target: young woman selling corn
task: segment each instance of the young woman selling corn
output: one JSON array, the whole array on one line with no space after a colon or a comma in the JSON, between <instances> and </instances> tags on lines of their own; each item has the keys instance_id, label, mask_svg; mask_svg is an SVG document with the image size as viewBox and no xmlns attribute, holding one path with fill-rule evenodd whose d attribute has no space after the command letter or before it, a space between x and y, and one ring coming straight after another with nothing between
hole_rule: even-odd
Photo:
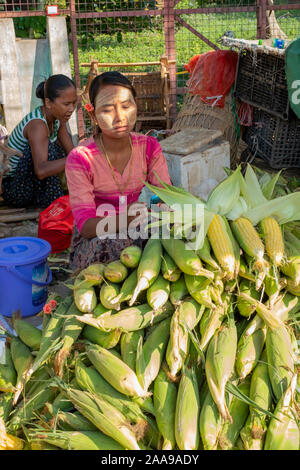
<instances>
[{"instance_id":1,"label":"young woman selling corn","mask_svg":"<svg viewBox=\"0 0 300 470\"><path fill-rule=\"evenodd\" d=\"M63 191L60 179L58 175L64 171L67 155L74 146L66 125L76 107L77 97L75 86L72 80L66 76L61 74L50 76L47 80L39 84L36 90L36 96L41 99L43 104L27 114L11 133L8 140L8 147L17 151L18 155L12 156L9 162L11 170L4 176L2 184L2 196L7 204L17 207L34 207L43 208L47 207L56 199L63 195Z\"/></svg>"},{"instance_id":2,"label":"young woman selling corn","mask_svg":"<svg viewBox=\"0 0 300 470\"><path fill-rule=\"evenodd\" d=\"M95 125L95 135L72 150L68 156L66 166L66 173L71 205L75 221L75 226L71 245L70 264L73 270L82 269L95 262L108 262L118 259L122 250L126 247L136 243L142 248L146 240L141 237L134 239L129 235L130 227L147 215L146 203L138 202L145 181L157 186L161 186L155 175L155 171L164 182L171 184L166 161L160 145L155 138L133 132L137 117L136 93L130 81L123 75L118 72L104 72L92 81L89 92L90 103L87 108Z\"/></svg>"}]
</instances>

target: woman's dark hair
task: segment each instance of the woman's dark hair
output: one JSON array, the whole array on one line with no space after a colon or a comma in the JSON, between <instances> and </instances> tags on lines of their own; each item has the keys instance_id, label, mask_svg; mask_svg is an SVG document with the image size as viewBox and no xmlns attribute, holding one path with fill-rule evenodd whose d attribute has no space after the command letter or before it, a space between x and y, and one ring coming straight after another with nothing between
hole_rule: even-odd
<instances>
[{"instance_id":1,"label":"woman's dark hair","mask_svg":"<svg viewBox=\"0 0 300 470\"><path fill-rule=\"evenodd\" d=\"M95 77L92 82L90 86L89 92L89 96L91 104L95 107L95 101L100 87L106 85L111 85L122 86L127 88L131 91L134 98L136 98L136 92L134 88L129 79L119 72L115 71L109 71L101 74Z\"/></svg>"},{"instance_id":2,"label":"woman's dark hair","mask_svg":"<svg viewBox=\"0 0 300 470\"><path fill-rule=\"evenodd\" d=\"M61 92L70 87L75 87L74 82L68 77L62 74L58 74L50 76L47 80L42 82L37 86L36 91L36 96L44 102L46 97L52 102L60 96Z\"/></svg>"}]
</instances>

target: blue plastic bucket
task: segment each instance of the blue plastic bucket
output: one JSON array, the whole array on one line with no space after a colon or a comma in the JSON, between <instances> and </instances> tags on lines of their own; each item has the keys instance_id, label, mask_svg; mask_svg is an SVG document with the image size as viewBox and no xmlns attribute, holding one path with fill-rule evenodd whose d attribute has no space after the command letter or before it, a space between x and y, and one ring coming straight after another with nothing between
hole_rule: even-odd
<instances>
[{"instance_id":1,"label":"blue plastic bucket","mask_svg":"<svg viewBox=\"0 0 300 470\"><path fill-rule=\"evenodd\" d=\"M11 318L13 312L20 309L22 317L32 316L41 311L46 302L48 295L48 291L47 287L50 283L52 279L52 274L47 264L47 258L51 251L51 247L49 243L43 239L31 237L12 237L0 239L0 314Z\"/></svg>"}]
</instances>

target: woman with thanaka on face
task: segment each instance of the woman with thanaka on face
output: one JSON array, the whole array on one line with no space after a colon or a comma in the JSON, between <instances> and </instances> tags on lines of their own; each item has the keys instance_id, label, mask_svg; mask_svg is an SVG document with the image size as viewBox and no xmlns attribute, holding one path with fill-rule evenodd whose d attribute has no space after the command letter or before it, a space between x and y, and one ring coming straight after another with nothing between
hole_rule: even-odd
<instances>
[{"instance_id":1,"label":"woman with thanaka on face","mask_svg":"<svg viewBox=\"0 0 300 470\"><path fill-rule=\"evenodd\" d=\"M67 123L75 109L77 104L77 97L75 85L66 75L51 75L46 81L40 83L36 90L36 96L41 99L43 104L27 114L12 132L8 140L8 146L23 156L16 155L10 158L10 165L11 169L8 174L4 176L2 184L2 196L7 204L18 207L26 207L31 206L41 208L47 207L56 199L64 194L59 176L65 169L66 157L74 146L67 129Z\"/></svg>"},{"instance_id":2,"label":"woman with thanaka on face","mask_svg":"<svg viewBox=\"0 0 300 470\"><path fill-rule=\"evenodd\" d=\"M92 263L112 261L119 258L121 252L125 247L135 244L142 247L146 240L141 237L135 239L126 231L141 219L142 214L147 214L146 204L138 201L145 181L157 186L161 186L155 175L156 172L165 183L171 184L166 161L159 144L155 138L133 132L137 117L136 93L130 81L123 75L118 72L104 72L93 80L89 89L90 107L90 116L95 126L94 136L73 149L67 158L66 173L71 205L75 221L75 225L71 248L70 261L72 269L82 269Z\"/></svg>"}]
</instances>

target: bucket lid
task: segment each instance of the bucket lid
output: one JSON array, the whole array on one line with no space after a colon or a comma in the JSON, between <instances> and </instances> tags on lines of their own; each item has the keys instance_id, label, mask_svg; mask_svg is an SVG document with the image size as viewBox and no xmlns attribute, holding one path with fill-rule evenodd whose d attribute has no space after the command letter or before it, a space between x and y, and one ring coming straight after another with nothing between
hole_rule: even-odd
<instances>
[{"instance_id":1,"label":"bucket lid","mask_svg":"<svg viewBox=\"0 0 300 470\"><path fill-rule=\"evenodd\" d=\"M45 240L39 238L33 237L9 237L0 240L0 266L19 266L39 261L47 257L51 251L51 247L49 243Z\"/></svg>"}]
</instances>

